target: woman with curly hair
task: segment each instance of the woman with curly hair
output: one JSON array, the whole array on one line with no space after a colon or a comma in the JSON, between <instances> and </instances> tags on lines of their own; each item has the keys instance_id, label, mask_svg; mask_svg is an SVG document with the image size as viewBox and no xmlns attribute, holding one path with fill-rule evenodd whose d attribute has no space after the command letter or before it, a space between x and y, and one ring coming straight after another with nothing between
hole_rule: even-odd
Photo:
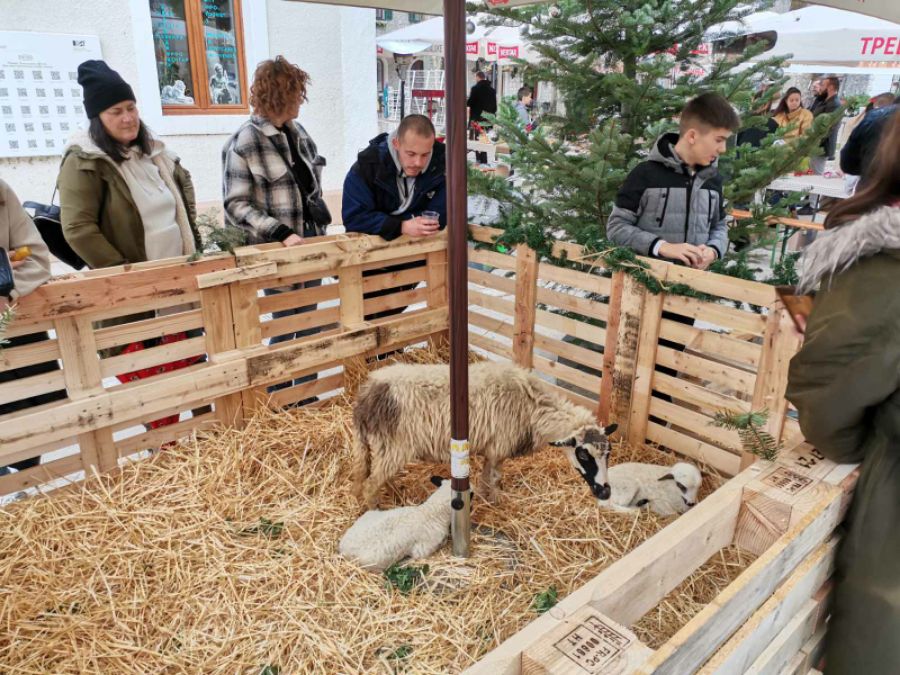
<instances>
[{"instance_id":1,"label":"woman with curly hair","mask_svg":"<svg viewBox=\"0 0 900 675\"><path fill-rule=\"evenodd\" d=\"M286 246L298 245L305 237L322 235L331 218L322 196L321 173L326 163L305 129L296 121L301 105L307 100L308 74L281 56L261 62L255 71L250 98L253 113L227 142L223 150L223 190L226 224L244 229L249 244L279 242ZM271 343L283 342L318 333L320 329L305 329L272 338ZM265 291L270 294L319 286L322 280L314 280ZM315 304L272 313L275 319L315 310ZM315 378L308 376L293 382L298 384ZM270 389L292 386L289 381Z\"/></svg>"}]
</instances>

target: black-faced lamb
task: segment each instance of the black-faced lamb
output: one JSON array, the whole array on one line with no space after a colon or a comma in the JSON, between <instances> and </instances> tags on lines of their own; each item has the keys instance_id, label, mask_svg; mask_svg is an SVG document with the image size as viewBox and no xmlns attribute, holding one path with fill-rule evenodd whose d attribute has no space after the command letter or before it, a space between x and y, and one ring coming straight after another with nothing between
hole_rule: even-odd
<instances>
[{"instance_id":1,"label":"black-faced lamb","mask_svg":"<svg viewBox=\"0 0 900 675\"><path fill-rule=\"evenodd\" d=\"M693 465L681 462L671 466L664 466L641 463L625 463L612 466L608 471L611 488L611 496L606 500L598 500L601 506L622 511L634 511L645 507L662 516L674 515L683 513L696 504L702 480L701 472Z\"/></svg>"},{"instance_id":2,"label":"black-faced lamb","mask_svg":"<svg viewBox=\"0 0 900 675\"><path fill-rule=\"evenodd\" d=\"M439 487L424 503L416 506L401 507L387 510L370 510L363 514L348 530L339 542L339 552L345 557L356 562L365 569L379 573L407 556L414 559L426 557L438 549L447 537L451 521L451 495L450 480L432 476L432 482Z\"/></svg>"},{"instance_id":3,"label":"black-faced lamb","mask_svg":"<svg viewBox=\"0 0 900 675\"><path fill-rule=\"evenodd\" d=\"M495 502L501 463L509 458L528 455L550 443L562 447L571 464L583 477L596 497L608 498L607 462L610 450L608 435L615 427L601 428L591 411L573 404L553 391L537 376L519 367L493 362L479 362L469 366L469 448L472 455L482 455L485 459L478 490L485 499ZM411 461L450 462L449 368L445 365L420 365L396 364L373 372L360 389L353 416L355 429L353 478L357 495L368 508L376 506L381 486ZM595 467L589 476L575 456L593 460Z\"/></svg>"}]
</instances>

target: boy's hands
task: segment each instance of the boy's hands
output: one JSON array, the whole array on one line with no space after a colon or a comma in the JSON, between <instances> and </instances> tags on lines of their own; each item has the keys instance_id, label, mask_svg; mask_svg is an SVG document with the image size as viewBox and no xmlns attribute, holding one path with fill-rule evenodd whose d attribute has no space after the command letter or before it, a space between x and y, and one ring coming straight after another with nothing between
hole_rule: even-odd
<instances>
[{"instance_id":1,"label":"boy's hands","mask_svg":"<svg viewBox=\"0 0 900 675\"><path fill-rule=\"evenodd\" d=\"M658 251L658 255L663 258L671 260L678 260L691 267L696 269L705 270L716 260L717 256L716 250L705 245L697 246L685 243L676 244L666 242L661 244Z\"/></svg>"}]
</instances>

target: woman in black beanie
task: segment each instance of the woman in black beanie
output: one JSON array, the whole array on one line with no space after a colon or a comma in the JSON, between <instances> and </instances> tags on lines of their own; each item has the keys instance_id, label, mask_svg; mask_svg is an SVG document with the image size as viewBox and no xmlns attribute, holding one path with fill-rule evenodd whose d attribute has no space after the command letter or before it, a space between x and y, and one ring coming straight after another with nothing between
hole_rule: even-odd
<instances>
[{"instance_id":1,"label":"woman in black beanie","mask_svg":"<svg viewBox=\"0 0 900 675\"><path fill-rule=\"evenodd\" d=\"M140 119L132 87L103 61L89 60L78 66L78 81L83 87L85 108L89 121L89 130L70 140L65 152L58 182L64 235L71 246L93 269L192 254L200 245L195 222L196 210L194 190L189 173L181 166L179 158L154 137Z\"/></svg>"}]
</instances>

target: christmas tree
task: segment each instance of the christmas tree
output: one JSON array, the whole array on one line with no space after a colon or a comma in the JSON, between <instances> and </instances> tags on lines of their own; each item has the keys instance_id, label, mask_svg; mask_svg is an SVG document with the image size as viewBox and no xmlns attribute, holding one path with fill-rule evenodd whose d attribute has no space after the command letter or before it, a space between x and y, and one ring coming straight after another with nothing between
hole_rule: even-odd
<instances>
[{"instance_id":1,"label":"christmas tree","mask_svg":"<svg viewBox=\"0 0 900 675\"><path fill-rule=\"evenodd\" d=\"M494 122L497 133L511 148L511 166L521 179L514 185L499 177L470 171L471 190L499 201L503 244L526 243L546 256L555 237L571 240L597 252L613 249L605 239L605 225L617 192L631 168L644 159L651 144L664 132L677 130L677 116L687 100L707 90L724 95L741 113L744 128L765 128L767 116L759 113L777 98L784 81L782 56L751 61L766 49L765 43L728 51L728 57L708 59L707 31L725 21L737 21L761 6L748 7L745 0L564 0L552 6L539 5L518 9L492 7L488 24L520 24L533 50L541 56L537 63L519 62L527 81L554 84L564 105L564 113L542 116L538 130L527 134L509 103L502 104ZM787 144L781 139L786 129L766 136L758 147L734 145L720 160L720 171L725 177L725 196L730 206L749 204L755 192L799 165L807 157L818 152L820 141L841 115L819 116L807 134ZM766 218L786 213L787 201L778 206L754 206L752 218L730 232L733 240L753 238L759 246L772 242ZM749 276L747 265L725 260L717 262L716 270ZM620 250L606 262L629 256Z\"/></svg>"}]
</instances>

